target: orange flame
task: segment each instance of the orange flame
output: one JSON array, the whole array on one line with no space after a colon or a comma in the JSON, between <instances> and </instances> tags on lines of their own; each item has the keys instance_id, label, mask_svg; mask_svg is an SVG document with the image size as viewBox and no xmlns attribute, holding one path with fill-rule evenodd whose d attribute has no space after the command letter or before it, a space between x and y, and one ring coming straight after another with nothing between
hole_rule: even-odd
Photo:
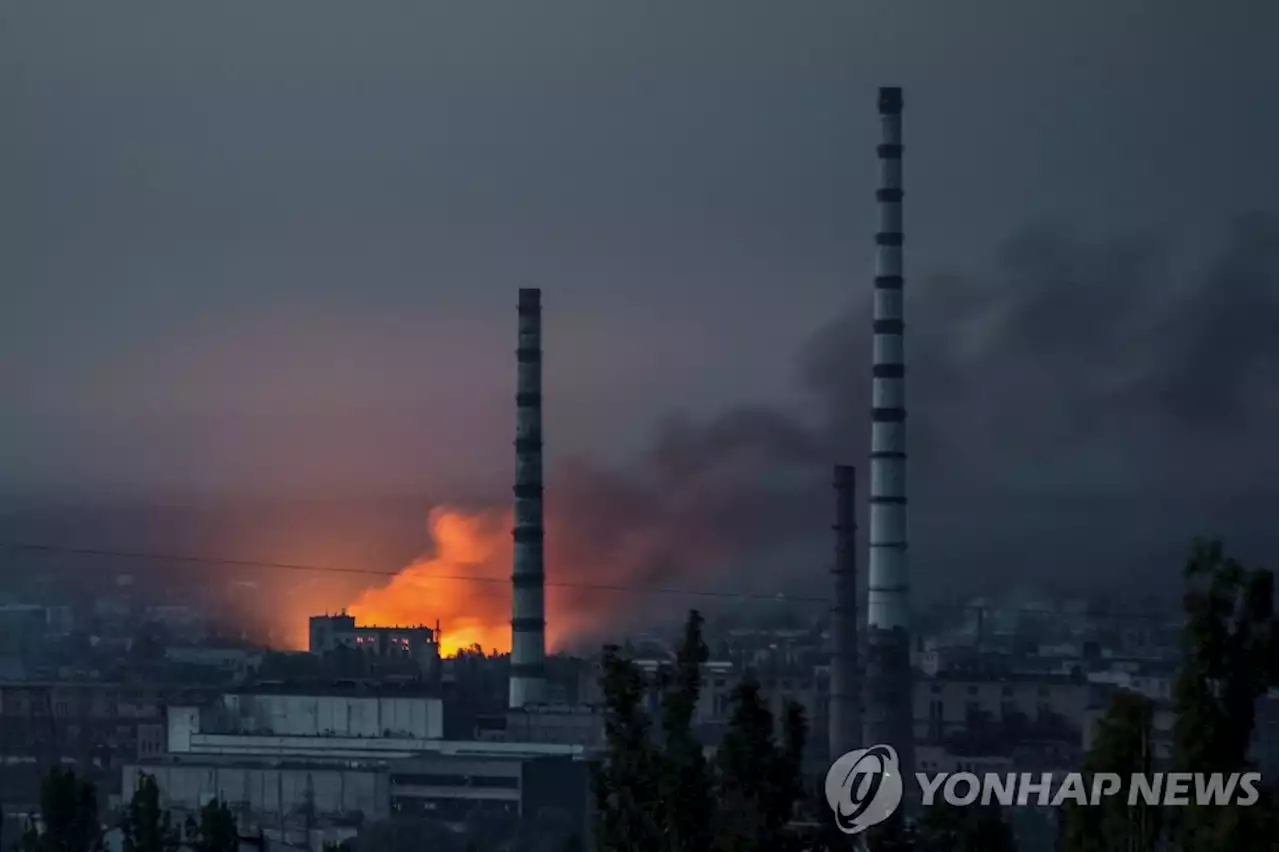
<instances>
[{"instance_id":1,"label":"orange flame","mask_svg":"<svg viewBox=\"0 0 1280 852\"><path fill-rule=\"evenodd\" d=\"M447 656L478 645L487 652L510 650L511 589L509 580L512 551L510 512L487 511L470 514L447 508L436 508L430 513L428 525L436 553L413 562L383 587L365 590L348 610L362 625L433 625L438 618L441 629L441 653ZM556 637L549 634L549 643L554 644Z\"/></svg>"}]
</instances>

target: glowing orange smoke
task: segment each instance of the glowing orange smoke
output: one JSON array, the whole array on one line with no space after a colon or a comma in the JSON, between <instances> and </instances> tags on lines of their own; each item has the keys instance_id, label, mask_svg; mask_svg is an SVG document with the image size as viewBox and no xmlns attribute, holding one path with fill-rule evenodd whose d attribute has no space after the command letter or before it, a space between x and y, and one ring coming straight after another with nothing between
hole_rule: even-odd
<instances>
[{"instance_id":1,"label":"glowing orange smoke","mask_svg":"<svg viewBox=\"0 0 1280 852\"><path fill-rule=\"evenodd\" d=\"M412 563L382 588L365 590L348 610L362 625L434 625L438 618L442 633L441 650L446 656L478 644L485 652L510 650L511 589L509 580L512 550L510 513L493 511L470 514L446 508L436 508L430 513L428 525L436 553Z\"/></svg>"}]
</instances>

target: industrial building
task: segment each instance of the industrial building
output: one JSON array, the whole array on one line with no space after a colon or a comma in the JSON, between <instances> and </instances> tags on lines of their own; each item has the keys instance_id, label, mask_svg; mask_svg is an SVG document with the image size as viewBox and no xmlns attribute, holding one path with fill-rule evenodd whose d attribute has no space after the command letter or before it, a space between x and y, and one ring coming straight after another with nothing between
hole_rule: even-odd
<instances>
[{"instance_id":1,"label":"industrial building","mask_svg":"<svg viewBox=\"0 0 1280 852\"><path fill-rule=\"evenodd\" d=\"M585 824L588 793L585 746L550 742L444 740L442 699L419 689L379 689L353 684L320 690L282 686L224 693L206 704L168 707L165 753L131 761L121 769L121 790L133 790L143 774L155 776L167 806L181 813L193 812L215 796L228 803L240 818L242 830L263 830L280 837L313 836L322 825L325 839L342 839L358 824L391 818L428 817L459 825L487 814L528 817L553 809L581 827Z\"/></svg>"},{"instance_id":2,"label":"industrial building","mask_svg":"<svg viewBox=\"0 0 1280 852\"><path fill-rule=\"evenodd\" d=\"M341 613L312 616L309 620L309 649L312 654L323 656L343 649L356 650L374 658L399 661L415 661L423 675L439 672L440 656L438 638L438 629L425 626L359 626L354 616Z\"/></svg>"}]
</instances>

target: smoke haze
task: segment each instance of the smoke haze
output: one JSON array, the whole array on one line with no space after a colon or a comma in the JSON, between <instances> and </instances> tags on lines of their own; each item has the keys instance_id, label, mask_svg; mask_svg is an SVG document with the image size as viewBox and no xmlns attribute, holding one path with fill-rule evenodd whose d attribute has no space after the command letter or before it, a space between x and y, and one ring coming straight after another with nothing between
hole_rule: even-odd
<instances>
[{"instance_id":1,"label":"smoke haze","mask_svg":"<svg viewBox=\"0 0 1280 852\"><path fill-rule=\"evenodd\" d=\"M1231 222L1216 250L1190 273L1178 274L1168 247L1151 238L1084 239L1065 228L1038 227L1008 242L988 276L944 275L908 280L913 572L917 601L1012 587L1061 592L1172 590L1182 550L1194 534L1223 534L1244 555L1263 560L1274 540L1276 456L1270 444L1277 403L1275 341L1277 247L1275 219L1251 215ZM812 337L795 362L809 402L793 410L762 405L736 407L706 420L672 417L659 431L647 452L627 465L605 465L583 458L560 463L548 476L548 607L552 648L640 626L704 600L597 588L611 585L825 596L829 560L832 462L864 459L868 440L870 319L868 299L859 298ZM398 622L443 622L453 645L508 646L510 543L507 497L495 495L439 507L426 519L429 500L388 501L352 514L343 504L292 507L292 523L280 512L204 515L204 528L141 512L117 541L136 549L139 532L163 521L153 547L220 555L375 567L413 562L390 584L366 578L266 577L262 590L271 610L299 627L307 614L350 604L358 616ZM289 628L288 643L299 644L301 629Z\"/></svg>"},{"instance_id":2,"label":"smoke haze","mask_svg":"<svg viewBox=\"0 0 1280 852\"><path fill-rule=\"evenodd\" d=\"M825 594L831 546L831 464L866 459L876 85L903 85L906 95L911 551L916 600L1016 587L1161 590L1195 532L1220 532L1246 558L1275 558L1275 213L1224 221L1234 211L1274 210L1271 38L1255 3L1134 0L1120 12L999 0L936 8L742 0L663 7L596 3L386 4L356 13L340 2L138 7L123 1L98 8L15 3L0 28L0 97L12 110L0 153L0 273L8 297L0 319L0 484L2 540L391 570L430 563L492 574L493 611L504 609L512 458L516 288L544 288L550 580ZM0 596L60 577L72 589L128 573L135 591L213 600L286 626L293 643L307 614L356 603L378 577L7 552L0 562ZM565 588L555 604L577 631L616 630L706 600ZM432 540L431 509L452 512L491 549ZM419 594L422 620L448 619L457 589Z\"/></svg>"},{"instance_id":3,"label":"smoke haze","mask_svg":"<svg viewBox=\"0 0 1280 852\"><path fill-rule=\"evenodd\" d=\"M913 498L913 570L917 601L1012 586L1060 591L1158 589L1174 576L1182 550L1195 533L1223 534L1246 555L1264 559L1274 539L1276 458L1270 439L1276 418L1277 223L1265 214L1233 220L1213 254L1180 275L1169 246L1149 237L1088 240L1061 226L1030 229L1003 246L989 275L925 275L908 281L910 473ZM669 587L763 594L825 595L830 547L831 463L865 459L868 443L870 321L868 298L857 298L804 345L794 364L808 401L793 408L743 404L704 420L674 416L663 424L646 452L625 466L582 458L562 461L548 475L548 605L552 646L645 624L697 601L572 585ZM262 609L287 621L286 644L300 643L305 615L346 605L371 618L432 623L439 617L459 645L508 646L510 550L508 498L494 493L468 501L405 499L353 508L341 502L259 510L137 510L132 518L82 512L54 526L31 526L31 516L10 517L5 538L372 568L413 564L386 588L371 577L260 576ZM483 577L472 585L441 577Z\"/></svg>"}]
</instances>

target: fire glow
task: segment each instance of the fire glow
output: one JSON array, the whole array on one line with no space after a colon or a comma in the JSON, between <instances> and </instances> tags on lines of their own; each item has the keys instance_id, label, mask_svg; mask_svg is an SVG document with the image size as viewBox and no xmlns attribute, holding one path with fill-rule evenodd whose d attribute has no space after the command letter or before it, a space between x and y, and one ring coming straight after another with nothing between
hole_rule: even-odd
<instances>
[{"instance_id":1,"label":"fire glow","mask_svg":"<svg viewBox=\"0 0 1280 852\"><path fill-rule=\"evenodd\" d=\"M361 624L387 626L441 624L441 653L449 656L478 645L486 652L509 652L511 644L511 592L510 577L512 554L511 513L502 511L468 512L442 507L432 510L427 524L435 552L410 564L384 586L366 590L346 609ZM548 643L554 648L566 634L557 630L555 596L549 594Z\"/></svg>"}]
</instances>

